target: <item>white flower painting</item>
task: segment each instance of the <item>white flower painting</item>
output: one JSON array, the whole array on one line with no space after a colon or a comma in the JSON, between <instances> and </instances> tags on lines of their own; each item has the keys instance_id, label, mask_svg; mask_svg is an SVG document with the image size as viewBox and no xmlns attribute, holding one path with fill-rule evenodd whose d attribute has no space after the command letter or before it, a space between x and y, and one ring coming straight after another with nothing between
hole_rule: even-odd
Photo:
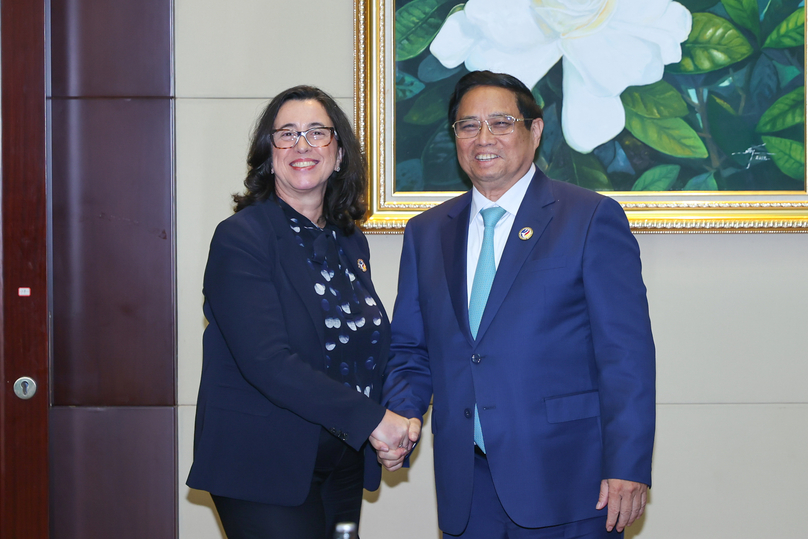
<instances>
[{"instance_id":1,"label":"white flower painting","mask_svg":"<svg viewBox=\"0 0 808 539\"><path fill-rule=\"evenodd\" d=\"M680 4L669 0L468 0L463 10L449 16L429 48L445 67L453 68L463 62L469 71L487 70L512 74L531 89L559 60L563 61L563 91L562 124L564 137L573 149L585 154L617 135L625 127L625 116L620 94L628 87L654 83L662 78L664 65L678 62L682 59L681 44L691 32L691 13Z\"/></svg>"},{"instance_id":2,"label":"white flower painting","mask_svg":"<svg viewBox=\"0 0 808 539\"><path fill-rule=\"evenodd\" d=\"M805 9L803 0L466 0L399 0L395 2L396 118L396 189L403 191L460 191L469 187L455 160L454 142L447 117L448 100L458 79L471 70L486 70L511 74L526 84L544 110L545 131L536 161L551 177L601 191L750 191L802 189L805 175L804 44Z\"/></svg>"}]
</instances>

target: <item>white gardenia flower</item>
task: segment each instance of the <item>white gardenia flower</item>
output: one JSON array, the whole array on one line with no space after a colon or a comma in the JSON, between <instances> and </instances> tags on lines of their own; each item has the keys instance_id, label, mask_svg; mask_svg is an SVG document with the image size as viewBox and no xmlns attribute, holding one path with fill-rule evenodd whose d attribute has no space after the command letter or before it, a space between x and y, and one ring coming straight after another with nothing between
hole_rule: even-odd
<instances>
[{"instance_id":1,"label":"white gardenia flower","mask_svg":"<svg viewBox=\"0 0 808 539\"><path fill-rule=\"evenodd\" d=\"M691 32L692 16L681 4L668 0L468 0L463 10L450 16L430 46L431 53L450 69L464 62L467 69L510 73L531 89L559 59L563 58L563 91L562 128L568 144L577 151L587 153L617 135L625 125L625 113L619 96L627 87L650 84L662 79L664 65L681 61L681 44Z\"/></svg>"}]
</instances>

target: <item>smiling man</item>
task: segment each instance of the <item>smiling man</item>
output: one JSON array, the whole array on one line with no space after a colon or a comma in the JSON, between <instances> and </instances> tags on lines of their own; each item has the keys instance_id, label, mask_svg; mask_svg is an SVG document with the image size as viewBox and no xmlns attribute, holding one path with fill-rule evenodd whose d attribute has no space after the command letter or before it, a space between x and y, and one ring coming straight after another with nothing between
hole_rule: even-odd
<instances>
[{"instance_id":1,"label":"smiling man","mask_svg":"<svg viewBox=\"0 0 808 539\"><path fill-rule=\"evenodd\" d=\"M548 178L532 164L543 130L542 112L528 88L512 76L483 71L469 73L458 82L450 103L449 120L456 138L458 161L471 180L474 189L410 220L405 233L393 323L392 357L387 369L382 401L390 409L408 418L421 418L431 402L439 521L445 536L469 539L616 538L643 513L650 484L655 417L655 354L637 244L621 206L611 198ZM390 471L401 467L406 449L393 449L378 456Z\"/></svg>"}]
</instances>

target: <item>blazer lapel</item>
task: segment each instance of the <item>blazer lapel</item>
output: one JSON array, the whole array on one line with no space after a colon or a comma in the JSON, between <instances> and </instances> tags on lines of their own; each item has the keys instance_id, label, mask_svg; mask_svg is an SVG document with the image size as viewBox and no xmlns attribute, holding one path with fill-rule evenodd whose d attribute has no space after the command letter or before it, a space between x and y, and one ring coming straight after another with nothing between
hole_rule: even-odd
<instances>
[{"instance_id":1,"label":"blazer lapel","mask_svg":"<svg viewBox=\"0 0 808 539\"><path fill-rule=\"evenodd\" d=\"M469 218L471 198L471 190L465 194L460 196L456 204L450 210L441 228L441 243L443 254L445 274L451 300L459 326L470 345L475 343L470 331L468 313L467 270L467 243Z\"/></svg>"},{"instance_id":2,"label":"blazer lapel","mask_svg":"<svg viewBox=\"0 0 808 539\"><path fill-rule=\"evenodd\" d=\"M371 277L371 269L369 261L369 253L362 248L361 242L357 239L360 233L356 232L351 236L344 236L340 230L338 233L341 237L339 244L342 248L348 263L351 271L361 283L362 287L367 291L380 307L383 319L386 323L388 322L385 310L377 293L373 285Z\"/></svg>"},{"instance_id":3,"label":"blazer lapel","mask_svg":"<svg viewBox=\"0 0 808 539\"><path fill-rule=\"evenodd\" d=\"M298 255L301 248L297 242L282 209L271 198L264 203L276 234L278 247L278 263L283 269L290 282L300 298L313 322L321 342L325 342L325 328L322 322L322 310L315 296L311 292L313 285L304 257Z\"/></svg>"},{"instance_id":4,"label":"blazer lapel","mask_svg":"<svg viewBox=\"0 0 808 539\"><path fill-rule=\"evenodd\" d=\"M537 169L518 211L504 249L486 305L477 335L478 340L482 337L500 308L530 252L535 248L553 216L552 206L554 199L547 176ZM530 228L533 232L532 236L525 240L520 239L519 232L526 228Z\"/></svg>"},{"instance_id":5,"label":"blazer lapel","mask_svg":"<svg viewBox=\"0 0 808 539\"><path fill-rule=\"evenodd\" d=\"M349 264L351 272L359 279L362 285L371 295L373 291L372 283L370 277L370 267L368 261L367 256L363 254L358 244L353 236L349 237L344 236L341 232L337 232L342 238L339 244L342 249Z\"/></svg>"},{"instance_id":6,"label":"blazer lapel","mask_svg":"<svg viewBox=\"0 0 808 539\"><path fill-rule=\"evenodd\" d=\"M390 332L385 330L389 327L389 320L385 309L373 285L371 277L371 267L369 261L369 251L363 248L363 243L360 239L360 233L356 232L350 236L346 236L338 230L339 244L343 251L351 272L361 284L363 289L370 295L377 304L381 313L384 331L380 331L381 345L384 352L378 363L380 371L383 372L387 362L387 351L390 345ZM370 394L378 399L381 385L374 385Z\"/></svg>"}]
</instances>

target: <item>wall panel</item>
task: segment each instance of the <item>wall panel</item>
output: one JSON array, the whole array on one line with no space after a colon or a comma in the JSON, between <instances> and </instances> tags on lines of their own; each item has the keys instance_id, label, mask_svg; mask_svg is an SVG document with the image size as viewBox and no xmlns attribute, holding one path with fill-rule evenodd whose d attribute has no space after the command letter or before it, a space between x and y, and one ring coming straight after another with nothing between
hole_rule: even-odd
<instances>
[{"instance_id":1,"label":"wall panel","mask_svg":"<svg viewBox=\"0 0 808 539\"><path fill-rule=\"evenodd\" d=\"M172 0L52 0L51 5L52 98L53 316L53 400L50 456L52 537L59 539L177 537L176 448L176 336L174 192L174 110L172 60Z\"/></svg>"},{"instance_id":2,"label":"wall panel","mask_svg":"<svg viewBox=\"0 0 808 539\"><path fill-rule=\"evenodd\" d=\"M176 429L175 407L130 408L126 407L53 407L50 416L51 458L51 539L136 539L153 538L168 539L176 536L176 487L174 458L166 458L176 453L175 433Z\"/></svg>"},{"instance_id":3,"label":"wall panel","mask_svg":"<svg viewBox=\"0 0 808 539\"><path fill-rule=\"evenodd\" d=\"M52 95L60 97L111 96L170 96L172 79L171 66L171 2L166 0L115 1L101 0L51 0L52 41Z\"/></svg>"},{"instance_id":4,"label":"wall panel","mask_svg":"<svg viewBox=\"0 0 808 539\"><path fill-rule=\"evenodd\" d=\"M58 405L170 405L174 403L174 335L172 197L172 100L164 99L53 99L53 159L54 403Z\"/></svg>"}]
</instances>

